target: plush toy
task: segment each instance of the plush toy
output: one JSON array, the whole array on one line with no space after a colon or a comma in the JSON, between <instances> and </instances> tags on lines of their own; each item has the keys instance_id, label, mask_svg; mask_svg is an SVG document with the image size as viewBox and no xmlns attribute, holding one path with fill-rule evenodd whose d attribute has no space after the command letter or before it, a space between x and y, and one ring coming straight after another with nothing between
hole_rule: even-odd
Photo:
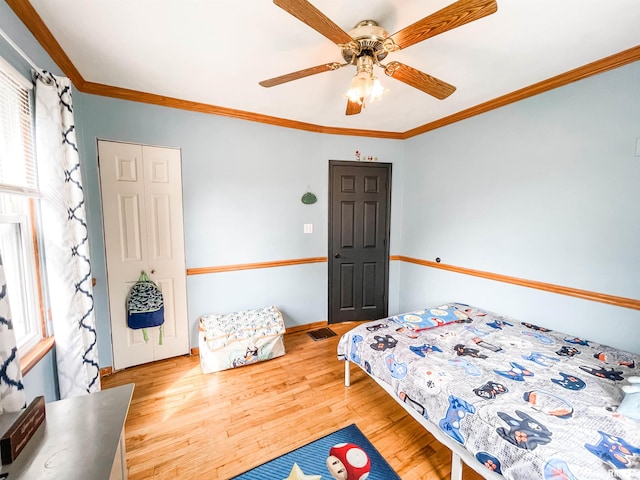
<instances>
[{"instance_id":1,"label":"plush toy","mask_svg":"<svg viewBox=\"0 0 640 480\"><path fill-rule=\"evenodd\" d=\"M349 443L342 443L333 446L330 450L329 456L326 461L327 467L335 480L366 480L369 475L371 468L370 460L366 452L356 445Z\"/></svg>"},{"instance_id":2,"label":"plush toy","mask_svg":"<svg viewBox=\"0 0 640 480\"><path fill-rule=\"evenodd\" d=\"M622 389L625 393L625 397L618 408L617 412L627 417L640 420L640 376L634 376L628 378L630 385L623 386Z\"/></svg>"}]
</instances>

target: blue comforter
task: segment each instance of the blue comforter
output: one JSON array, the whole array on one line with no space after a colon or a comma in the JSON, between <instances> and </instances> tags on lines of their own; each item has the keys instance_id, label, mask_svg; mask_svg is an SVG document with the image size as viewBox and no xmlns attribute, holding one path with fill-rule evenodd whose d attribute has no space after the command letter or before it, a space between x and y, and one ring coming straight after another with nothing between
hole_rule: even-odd
<instances>
[{"instance_id":1,"label":"blue comforter","mask_svg":"<svg viewBox=\"0 0 640 480\"><path fill-rule=\"evenodd\" d=\"M640 374L640 356L536 326L463 304L452 303L417 312L413 312L359 325L341 338L338 348L338 358L357 363L371 375L391 386L398 398L454 441L462 445L485 466L509 479L572 479L588 480L617 478L640 480L640 422L615 413L624 395L621 389L627 377Z\"/></svg>"}]
</instances>

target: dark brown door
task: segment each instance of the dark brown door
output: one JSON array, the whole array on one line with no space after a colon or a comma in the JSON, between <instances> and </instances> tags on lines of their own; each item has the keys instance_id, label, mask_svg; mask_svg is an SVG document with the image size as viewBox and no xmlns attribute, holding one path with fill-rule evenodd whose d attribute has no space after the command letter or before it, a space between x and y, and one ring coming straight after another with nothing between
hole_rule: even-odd
<instances>
[{"instance_id":1,"label":"dark brown door","mask_svg":"<svg viewBox=\"0 0 640 480\"><path fill-rule=\"evenodd\" d=\"M376 319L386 317L388 312L389 236L391 163L361 163L337 161L329 161L329 253L328 257L329 273L329 323L356 320Z\"/></svg>"}]
</instances>

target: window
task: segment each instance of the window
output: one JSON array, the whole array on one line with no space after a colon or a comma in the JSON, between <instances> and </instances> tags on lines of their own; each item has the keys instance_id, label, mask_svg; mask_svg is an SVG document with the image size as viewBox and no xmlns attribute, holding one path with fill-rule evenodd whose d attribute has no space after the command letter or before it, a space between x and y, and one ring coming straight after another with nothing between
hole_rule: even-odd
<instances>
[{"instance_id":1,"label":"window","mask_svg":"<svg viewBox=\"0 0 640 480\"><path fill-rule=\"evenodd\" d=\"M0 57L0 252L4 267L13 324L20 357L43 338L44 326L43 306L39 267L38 227L39 197L33 139L33 121L31 107L31 84Z\"/></svg>"}]
</instances>

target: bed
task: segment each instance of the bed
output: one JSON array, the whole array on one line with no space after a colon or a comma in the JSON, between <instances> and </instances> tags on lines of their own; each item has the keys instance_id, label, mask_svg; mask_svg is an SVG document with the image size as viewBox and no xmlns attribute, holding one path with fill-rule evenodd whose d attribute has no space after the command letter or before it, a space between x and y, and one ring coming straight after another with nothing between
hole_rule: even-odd
<instances>
[{"instance_id":1,"label":"bed","mask_svg":"<svg viewBox=\"0 0 640 480\"><path fill-rule=\"evenodd\" d=\"M487 479L545 479L587 480L604 479L640 479L640 421L619 414L616 410L625 395L621 387L628 383L626 379L640 373L640 356L459 303L452 303L357 325L341 337L338 346L338 358L345 361L345 386L350 384L350 364L355 363L365 371L431 433L452 451L452 478L461 479L463 461Z\"/></svg>"}]
</instances>

